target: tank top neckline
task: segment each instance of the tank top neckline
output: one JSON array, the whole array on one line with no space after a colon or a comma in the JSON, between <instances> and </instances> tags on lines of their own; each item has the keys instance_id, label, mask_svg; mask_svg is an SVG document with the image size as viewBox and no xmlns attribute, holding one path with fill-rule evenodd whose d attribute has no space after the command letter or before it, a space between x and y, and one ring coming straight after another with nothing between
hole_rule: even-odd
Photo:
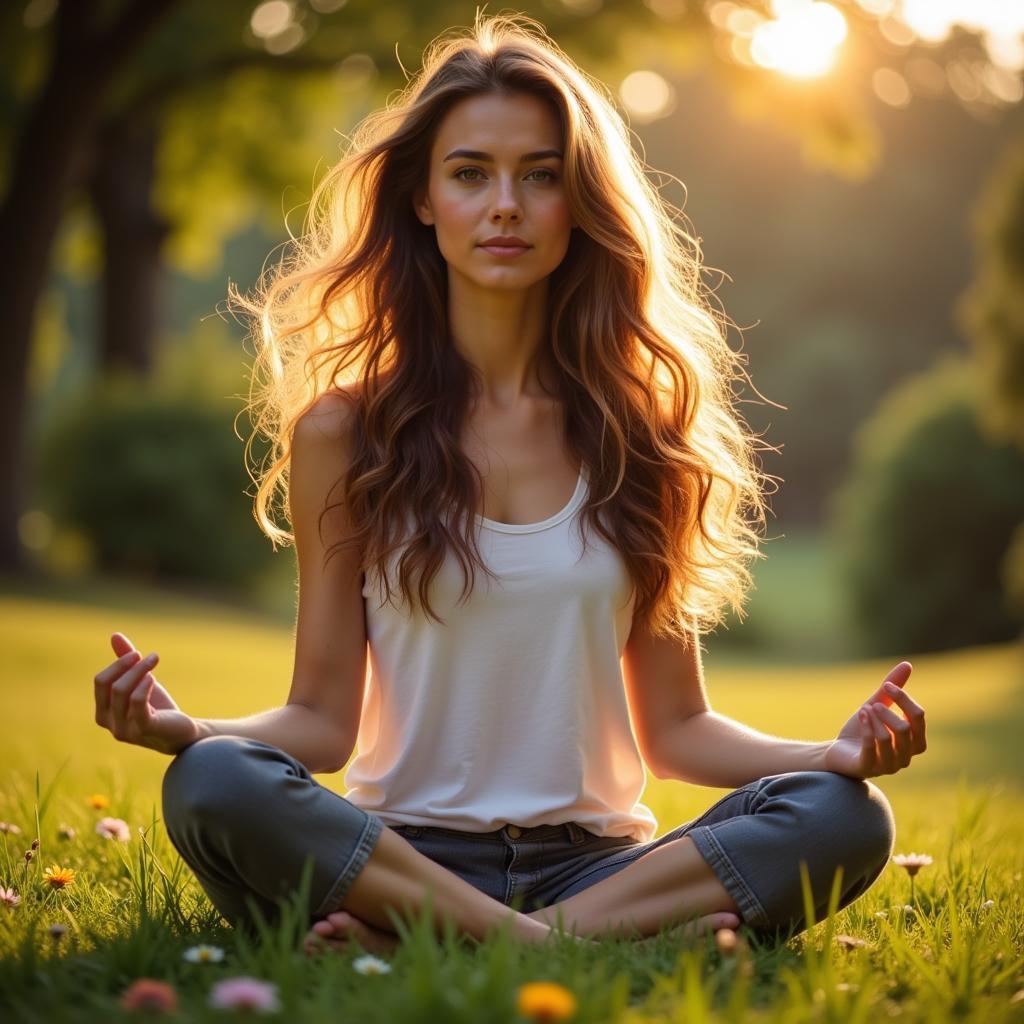
<instances>
[{"instance_id":1,"label":"tank top neckline","mask_svg":"<svg viewBox=\"0 0 1024 1024\"><path fill-rule=\"evenodd\" d=\"M477 523L484 528L503 533L514 534L536 533L554 527L572 515L582 504L585 494L586 470L582 463L575 488L566 506L545 520L536 523L522 524L509 524L496 521L475 512Z\"/></svg>"}]
</instances>

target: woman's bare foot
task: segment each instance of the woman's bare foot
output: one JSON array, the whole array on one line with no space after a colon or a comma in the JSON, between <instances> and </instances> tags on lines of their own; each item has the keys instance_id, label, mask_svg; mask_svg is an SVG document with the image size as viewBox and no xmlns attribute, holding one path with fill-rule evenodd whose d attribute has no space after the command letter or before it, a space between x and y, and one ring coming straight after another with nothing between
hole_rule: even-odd
<instances>
[{"instance_id":1,"label":"woman's bare foot","mask_svg":"<svg viewBox=\"0 0 1024 1024\"><path fill-rule=\"evenodd\" d=\"M714 933L723 929L735 930L741 925L741 919L733 912L716 912L711 914L702 916L674 927L670 931L682 938L691 939Z\"/></svg>"},{"instance_id":2,"label":"woman's bare foot","mask_svg":"<svg viewBox=\"0 0 1024 1024\"><path fill-rule=\"evenodd\" d=\"M319 949L332 948L339 951L346 951L349 938L355 938L365 951L372 953L391 953L400 943L399 936L391 932L378 929L347 912L339 910L328 914L325 919L315 922L311 930L304 939L304 947L307 955L311 955Z\"/></svg>"},{"instance_id":3,"label":"woman's bare foot","mask_svg":"<svg viewBox=\"0 0 1024 1024\"><path fill-rule=\"evenodd\" d=\"M681 938L689 940L724 929L737 929L741 923L739 916L734 913L726 911L701 916L673 927L669 931ZM549 921L553 930L556 926L548 908L528 913L526 916ZM579 941L598 941L602 938L617 934L613 932L592 934L586 937L578 937ZM645 940L651 936L644 936Z\"/></svg>"}]
</instances>

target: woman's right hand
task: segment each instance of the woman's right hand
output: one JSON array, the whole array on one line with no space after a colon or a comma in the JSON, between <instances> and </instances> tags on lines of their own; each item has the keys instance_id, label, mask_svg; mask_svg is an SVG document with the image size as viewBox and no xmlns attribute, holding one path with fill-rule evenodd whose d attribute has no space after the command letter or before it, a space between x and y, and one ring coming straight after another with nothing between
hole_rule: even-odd
<instances>
[{"instance_id":1,"label":"woman's right hand","mask_svg":"<svg viewBox=\"0 0 1024 1024\"><path fill-rule=\"evenodd\" d=\"M115 633L111 636L111 645L118 658L95 676L96 723L111 732L116 739L173 755L201 738L201 730L197 721L179 709L175 702L150 672L159 659L155 653L144 659L123 634Z\"/></svg>"}]
</instances>

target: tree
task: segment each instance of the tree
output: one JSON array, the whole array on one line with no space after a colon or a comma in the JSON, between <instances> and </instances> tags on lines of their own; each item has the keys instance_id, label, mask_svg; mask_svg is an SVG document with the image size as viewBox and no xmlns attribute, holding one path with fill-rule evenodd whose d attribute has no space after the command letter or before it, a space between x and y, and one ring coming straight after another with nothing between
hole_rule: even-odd
<instances>
[{"instance_id":1,"label":"tree","mask_svg":"<svg viewBox=\"0 0 1024 1024\"><path fill-rule=\"evenodd\" d=\"M177 228L151 202L160 180L155 160L168 111L183 98L257 68L268 74L324 71L338 64L338 55L357 46L377 67L390 67L396 39L407 39L414 50L447 26L467 20L466 6L454 0L423 4L393 0L281 0L256 5L238 0L213 5L191 0L76 0L59 4L5 5L0 12L0 97L6 108L0 131L8 136L5 191L0 202L0 245L6 271L0 291L7 316L0 410L4 438L0 466L6 485L0 496L0 568L24 568L17 521L28 493L26 373L37 310L61 220L79 190L87 189L103 227L106 274L103 309L105 362L147 368L154 335L164 246ZM765 68L739 62L729 55L749 43L744 30L716 23L703 6L662 0L641 5L632 0L605 0L597 18L580 5L525 4L567 49L583 51L604 74L627 68L640 44L654 45L659 58L668 62L710 61L747 105L765 97ZM777 93L760 114L797 125L818 158L863 165L862 153L872 153L867 117L841 80L823 87L800 82ZM876 32L878 20L850 1L843 6L856 33ZM400 65L381 78L380 92L400 83ZM749 13L765 18L759 7L750 4Z\"/></svg>"},{"instance_id":2,"label":"tree","mask_svg":"<svg viewBox=\"0 0 1024 1024\"><path fill-rule=\"evenodd\" d=\"M1024 450L1024 142L1019 141L1008 149L976 206L973 217L978 263L975 280L956 306L957 320L967 336L977 362L984 399L980 414L980 424L993 439L1012 440Z\"/></svg>"}]
</instances>

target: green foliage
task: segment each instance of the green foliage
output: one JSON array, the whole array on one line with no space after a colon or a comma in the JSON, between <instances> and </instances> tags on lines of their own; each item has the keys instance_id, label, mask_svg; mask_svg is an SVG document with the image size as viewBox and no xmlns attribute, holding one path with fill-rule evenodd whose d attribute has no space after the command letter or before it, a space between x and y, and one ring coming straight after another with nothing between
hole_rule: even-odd
<instances>
[{"instance_id":1,"label":"green foliage","mask_svg":"<svg viewBox=\"0 0 1024 1024\"><path fill-rule=\"evenodd\" d=\"M974 211L972 219L979 261L975 280L956 308L958 319L971 341L978 366L985 399L981 412L982 428L994 438L1014 440L1024 451L1024 144L1019 139L1006 151Z\"/></svg>"},{"instance_id":2,"label":"green foliage","mask_svg":"<svg viewBox=\"0 0 1024 1024\"><path fill-rule=\"evenodd\" d=\"M1024 520L1024 456L1011 445L993 446L983 438L977 425L978 380L973 365L960 357L949 357L889 393L856 436L853 468L850 477L833 497L832 526L850 601L865 653L895 655L1007 640L1019 633L1021 620L1006 600L1001 570L1014 528Z\"/></svg>"},{"instance_id":3,"label":"green foliage","mask_svg":"<svg viewBox=\"0 0 1024 1024\"><path fill-rule=\"evenodd\" d=\"M40 489L57 522L81 531L92 545L96 562L101 568L181 579L197 579L223 585L245 585L266 570L272 548L253 520L242 442L235 430L241 403L182 392L158 391L130 376L120 375L93 385L63 407L45 432L40 453Z\"/></svg>"}]
</instances>

